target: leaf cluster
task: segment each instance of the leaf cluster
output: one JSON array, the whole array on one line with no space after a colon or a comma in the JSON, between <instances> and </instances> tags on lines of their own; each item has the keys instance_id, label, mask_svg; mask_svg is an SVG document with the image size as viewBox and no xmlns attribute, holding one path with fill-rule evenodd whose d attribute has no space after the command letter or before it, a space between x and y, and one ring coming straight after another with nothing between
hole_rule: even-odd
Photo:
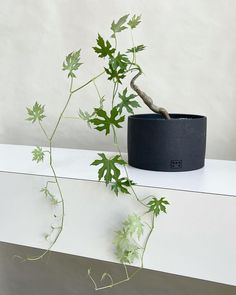
<instances>
[{"instance_id":1,"label":"leaf cluster","mask_svg":"<svg viewBox=\"0 0 236 295\"><path fill-rule=\"evenodd\" d=\"M118 196L119 193L128 194L130 194L129 190L127 189L136 184L131 180L130 180L126 177L122 177L117 179L111 184L111 190L114 191L117 196Z\"/></svg>"},{"instance_id":2,"label":"leaf cluster","mask_svg":"<svg viewBox=\"0 0 236 295\"><path fill-rule=\"evenodd\" d=\"M135 214L131 215L129 215L127 219L123 222L121 230L117 231L115 237L114 241L115 249L116 249L115 253L117 257L121 263L132 263L135 259L139 258L139 253L140 247L136 241L136 239L140 239L143 233L143 230L144 226L142 222L141 217Z\"/></svg>"},{"instance_id":3,"label":"leaf cluster","mask_svg":"<svg viewBox=\"0 0 236 295\"><path fill-rule=\"evenodd\" d=\"M134 29L138 26L141 21L141 15L137 16L135 15L128 21L129 14L123 16L116 22L113 20L111 27L111 29L113 33L111 36L113 38L115 38L116 34L117 33L121 32L126 29L128 28L127 25L131 28L129 29Z\"/></svg>"},{"instance_id":4,"label":"leaf cluster","mask_svg":"<svg viewBox=\"0 0 236 295\"><path fill-rule=\"evenodd\" d=\"M109 63L109 68L105 68L105 70L108 76L108 80L113 80L118 83L121 84L122 84L122 80L126 77L127 68L130 63L131 63L127 56L127 55L119 53L117 55L110 58Z\"/></svg>"},{"instance_id":5,"label":"leaf cluster","mask_svg":"<svg viewBox=\"0 0 236 295\"><path fill-rule=\"evenodd\" d=\"M97 42L97 46L94 46L93 48L100 58L108 57L108 66L104 68L109 80L114 81L122 85L122 81L126 76L127 68L131 63L129 59L126 54L121 54L120 52L116 53L116 46L112 47L111 43L107 40L104 40L102 36L98 34ZM134 16L128 20L129 14L123 16L117 21L113 20L111 27L112 33L111 37L116 39L116 34L121 32L130 27L131 30L137 27L141 20L141 16ZM145 48L144 45L139 45L139 46L128 49L126 53L132 53L136 52L141 51Z\"/></svg>"}]
</instances>

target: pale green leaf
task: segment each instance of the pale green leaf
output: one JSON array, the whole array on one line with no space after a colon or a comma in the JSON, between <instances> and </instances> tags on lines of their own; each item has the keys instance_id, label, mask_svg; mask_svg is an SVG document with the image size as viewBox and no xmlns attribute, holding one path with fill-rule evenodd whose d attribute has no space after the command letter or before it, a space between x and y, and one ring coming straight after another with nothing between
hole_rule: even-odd
<instances>
[{"instance_id":1,"label":"pale green leaf","mask_svg":"<svg viewBox=\"0 0 236 295\"><path fill-rule=\"evenodd\" d=\"M80 64L80 54L81 50L76 51L72 52L66 56L66 60L63 62L63 66L62 70L64 71L68 71L68 77L76 78L74 77L76 77L75 73L82 64L81 62Z\"/></svg>"},{"instance_id":2,"label":"pale green leaf","mask_svg":"<svg viewBox=\"0 0 236 295\"><path fill-rule=\"evenodd\" d=\"M136 233L139 239L143 233L143 228L144 226L141 220L141 217L135 214L131 215L129 215L126 221L123 223L126 229L126 230L130 236L131 237Z\"/></svg>"},{"instance_id":3,"label":"pale green leaf","mask_svg":"<svg viewBox=\"0 0 236 295\"><path fill-rule=\"evenodd\" d=\"M33 157L33 159L31 160L38 162L36 163L43 162L45 154L41 147L37 146L39 147L37 147L32 151Z\"/></svg>"},{"instance_id":4,"label":"pale green leaf","mask_svg":"<svg viewBox=\"0 0 236 295\"><path fill-rule=\"evenodd\" d=\"M129 25L131 29L133 29L137 27L141 21L141 15L137 16L135 15L129 20L128 25Z\"/></svg>"},{"instance_id":5,"label":"pale green leaf","mask_svg":"<svg viewBox=\"0 0 236 295\"><path fill-rule=\"evenodd\" d=\"M127 29L127 25L126 27L125 24L129 15L129 14L122 16L117 22L113 21L111 27L111 31L112 29L113 33L111 37L113 37L114 38L116 33L118 33L126 29Z\"/></svg>"},{"instance_id":6,"label":"pale green leaf","mask_svg":"<svg viewBox=\"0 0 236 295\"><path fill-rule=\"evenodd\" d=\"M142 224L141 217L140 217L135 214L128 216L128 218L123 222L123 226L121 230L117 231L113 242L115 246L115 253L117 257L120 261L122 263L133 263L135 259L139 258L139 255L140 247L135 240L136 235L137 236L139 240L140 238L143 233L143 229L144 225Z\"/></svg>"},{"instance_id":7,"label":"pale green leaf","mask_svg":"<svg viewBox=\"0 0 236 295\"><path fill-rule=\"evenodd\" d=\"M143 51L146 47L147 46L145 46L141 44L141 45L136 46L128 49L127 52L128 53L135 53Z\"/></svg>"},{"instance_id":8,"label":"pale green leaf","mask_svg":"<svg viewBox=\"0 0 236 295\"><path fill-rule=\"evenodd\" d=\"M81 111L83 110L79 109L79 114L78 112L79 117L87 123L88 127L92 128L91 127L90 120L94 117L95 113L96 112L94 112L90 114L86 111Z\"/></svg>"},{"instance_id":9,"label":"pale green leaf","mask_svg":"<svg viewBox=\"0 0 236 295\"><path fill-rule=\"evenodd\" d=\"M33 106L31 110L31 108L27 108L26 107L27 111L29 117L25 120L32 121L30 122L35 123L37 121L41 121L46 117L44 113L44 107L46 107L42 105L37 102L36 101L34 105Z\"/></svg>"}]
</instances>

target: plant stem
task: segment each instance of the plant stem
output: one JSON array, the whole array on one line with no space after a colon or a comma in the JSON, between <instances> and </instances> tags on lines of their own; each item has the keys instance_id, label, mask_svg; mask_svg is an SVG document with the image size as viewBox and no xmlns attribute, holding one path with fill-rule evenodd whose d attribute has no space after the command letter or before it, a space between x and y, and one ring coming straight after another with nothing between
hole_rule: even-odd
<instances>
[{"instance_id":1,"label":"plant stem","mask_svg":"<svg viewBox=\"0 0 236 295\"><path fill-rule=\"evenodd\" d=\"M155 113L162 115L165 119L170 120L171 118L167 110L154 104L153 99L140 89L137 84L135 84L137 78L142 74L142 70L140 68L139 71L132 79L130 83L130 86L138 95L149 108L151 110Z\"/></svg>"},{"instance_id":2,"label":"plant stem","mask_svg":"<svg viewBox=\"0 0 236 295\"><path fill-rule=\"evenodd\" d=\"M47 139L48 141L49 139L49 137L41 122L42 121L38 120L40 128L41 128L44 134Z\"/></svg>"},{"instance_id":3,"label":"plant stem","mask_svg":"<svg viewBox=\"0 0 236 295\"><path fill-rule=\"evenodd\" d=\"M118 90L119 86L118 82L114 82L113 86L112 99L112 103L111 106L113 110L114 105L114 101Z\"/></svg>"},{"instance_id":4,"label":"plant stem","mask_svg":"<svg viewBox=\"0 0 236 295\"><path fill-rule=\"evenodd\" d=\"M132 44L132 48L134 48L134 51L131 53L133 54L132 63L136 63L136 56L135 45L134 41L133 32L131 28L131 36Z\"/></svg>"},{"instance_id":5,"label":"plant stem","mask_svg":"<svg viewBox=\"0 0 236 295\"><path fill-rule=\"evenodd\" d=\"M150 238L155 226L155 216L153 212L152 216L152 220L149 233L148 234L145 242L144 245L141 258L141 268L143 268L144 262L144 257L148 243L150 239Z\"/></svg>"},{"instance_id":6,"label":"plant stem","mask_svg":"<svg viewBox=\"0 0 236 295\"><path fill-rule=\"evenodd\" d=\"M93 78L91 79L87 82L81 86L77 88L76 89L71 91L72 94L80 90L85 87L92 82L101 76L106 72L104 71L102 72Z\"/></svg>"},{"instance_id":7,"label":"plant stem","mask_svg":"<svg viewBox=\"0 0 236 295\"><path fill-rule=\"evenodd\" d=\"M97 94L99 98L99 99L100 106L98 107L103 108L104 96L102 97L100 93L96 83L94 79L93 82L93 83L95 87Z\"/></svg>"},{"instance_id":8,"label":"plant stem","mask_svg":"<svg viewBox=\"0 0 236 295\"><path fill-rule=\"evenodd\" d=\"M140 200L131 182L128 171L127 167L124 164L124 168L125 174L130 186L130 188L137 201L142 205L146 207L148 206ZM113 135L114 139L114 144L117 150L119 155L120 155L120 158L125 161L118 142L118 139L115 128L112 124Z\"/></svg>"},{"instance_id":9,"label":"plant stem","mask_svg":"<svg viewBox=\"0 0 236 295\"><path fill-rule=\"evenodd\" d=\"M72 93L73 81L73 77L71 78L70 89L70 93L65 105L61 113L60 114L55 127L49 140L50 140L50 143L52 143L52 141L59 125L66 109L67 109L67 105L68 106L72 96L73 92Z\"/></svg>"},{"instance_id":10,"label":"plant stem","mask_svg":"<svg viewBox=\"0 0 236 295\"><path fill-rule=\"evenodd\" d=\"M82 119L79 117L67 116L63 116L63 119L74 119L72 120L76 119L74 120Z\"/></svg>"}]
</instances>

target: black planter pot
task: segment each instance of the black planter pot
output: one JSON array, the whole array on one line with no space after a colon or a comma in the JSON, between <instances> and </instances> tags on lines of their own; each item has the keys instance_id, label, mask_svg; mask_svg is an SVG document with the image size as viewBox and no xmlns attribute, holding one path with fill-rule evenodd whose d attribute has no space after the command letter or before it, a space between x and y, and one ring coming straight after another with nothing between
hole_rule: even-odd
<instances>
[{"instance_id":1,"label":"black planter pot","mask_svg":"<svg viewBox=\"0 0 236 295\"><path fill-rule=\"evenodd\" d=\"M133 115L128 117L128 164L134 167L148 170L159 171L170 171L174 172L181 171L189 171L199 169L203 167L205 162L206 136L206 129L207 121L206 117L197 115L175 114L170 114L172 120L167 120L157 114L143 114L139 115Z\"/></svg>"}]
</instances>

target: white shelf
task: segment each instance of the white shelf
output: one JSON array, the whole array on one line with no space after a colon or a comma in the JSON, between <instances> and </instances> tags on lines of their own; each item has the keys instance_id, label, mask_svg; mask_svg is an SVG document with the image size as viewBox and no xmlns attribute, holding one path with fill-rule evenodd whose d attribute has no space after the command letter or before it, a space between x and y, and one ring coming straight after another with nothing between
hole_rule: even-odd
<instances>
[{"instance_id":1,"label":"white shelf","mask_svg":"<svg viewBox=\"0 0 236 295\"><path fill-rule=\"evenodd\" d=\"M162 188L195 192L200 193L217 194L229 196L236 196L236 187L235 183L236 175L236 161L228 161L207 159L205 167L198 170L187 172L157 172L138 169L132 167L128 167L130 177L137 185L142 186ZM90 180L97 181L97 167L89 166L97 157L98 151L54 148L54 163L58 177L82 180ZM7 172L47 176L52 176L51 170L46 163L35 164L32 160L32 156L31 151L35 148L31 146L15 145L10 145L0 144L0 172ZM128 156L124 155L125 159Z\"/></svg>"},{"instance_id":2,"label":"white shelf","mask_svg":"<svg viewBox=\"0 0 236 295\"><path fill-rule=\"evenodd\" d=\"M163 215L158 218L157 227L152 236L145 257L145 268L232 285L236 287L236 253L235 249L236 241L235 231L236 225L236 190L234 182L236 178L236 162L228 161L207 160L205 168L198 171L178 173L151 172L128 167L131 178L138 184L136 190L140 196L146 197L148 195L165 196L170 202L167 215ZM143 210L135 200L126 196L117 197L106 188L104 184L97 181L97 167L89 166L97 157L97 151L62 149L54 149L55 165L65 200L65 223L63 232L53 249L54 251L113 262L117 262L112 243L115 230L119 229L124 218L133 213L142 214ZM0 232L0 241L44 249L49 246L42 235L48 232L53 219L54 211L39 191L48 179L40 176L51 176L51 172L46 163L37 164L33 162L31 152L33 147L28 146L0 145L0 221L3 226Z\"/></svg>"}]
</instances>

